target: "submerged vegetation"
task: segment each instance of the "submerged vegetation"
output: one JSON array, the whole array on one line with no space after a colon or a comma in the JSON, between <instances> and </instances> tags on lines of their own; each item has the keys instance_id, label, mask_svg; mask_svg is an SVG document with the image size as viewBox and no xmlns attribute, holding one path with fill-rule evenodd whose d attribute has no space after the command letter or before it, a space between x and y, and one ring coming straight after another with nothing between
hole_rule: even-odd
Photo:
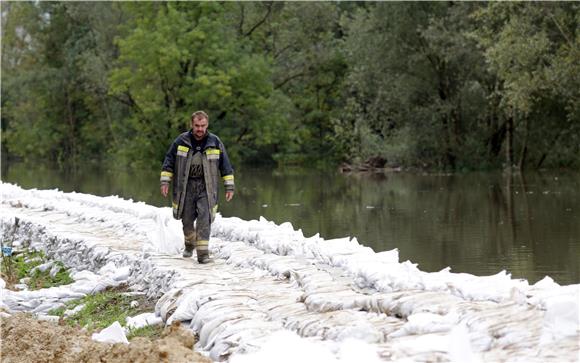
<instances>
[{"instance_id":1,"label":"submerged vegetation","mask_svg":"<svg viewBox=\"0 0 580 363\"><path fill-rule=\"evenodd\" d=\"M223 139L234 162L334 166L343 161L350 167L358 165L458 170L502 168L580 167L580 79L579 2L128 2L2 2L2 154L36 161L41 157L71 166L92 161L109 165L158 167L168 146L178 132L186 130L189 116L196 109L206 109L210 115L210 129Z\"/></svg>"}]
</instances>

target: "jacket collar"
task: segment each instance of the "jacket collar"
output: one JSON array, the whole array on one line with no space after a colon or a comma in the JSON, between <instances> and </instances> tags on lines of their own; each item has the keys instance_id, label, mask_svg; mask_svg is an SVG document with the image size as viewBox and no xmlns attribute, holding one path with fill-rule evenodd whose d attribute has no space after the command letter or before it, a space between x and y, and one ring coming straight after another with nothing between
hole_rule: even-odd
<instances>
[{"instance_id":1,"label":"jacket collar","mask_svg":"<svg viewBox=\"0 0 580 363\"><path fill-rule=\"evenodd\" d=\"M217 143L215 135L214 135L208 131L206 134L204 140L205 138L204 150L210 147L214 148L218 148L218 143ZM193 147L195 139L191 128L187 133L187 137L183 138L188 147Z\"/></svg>"}]
</instances>

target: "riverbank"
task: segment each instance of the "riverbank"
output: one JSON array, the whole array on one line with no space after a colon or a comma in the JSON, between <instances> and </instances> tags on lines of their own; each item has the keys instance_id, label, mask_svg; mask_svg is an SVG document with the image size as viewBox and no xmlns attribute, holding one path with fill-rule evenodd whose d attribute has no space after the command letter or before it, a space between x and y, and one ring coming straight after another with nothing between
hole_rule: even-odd
<instances>
[{"instance_id":1,"label":"riverbank","mask_svg":"<svg viewBox=\"0 0 580 363\"><path fill-rule=\"evenodd\" d=\"M0 288L2 299L0 306L0 320L1 342L0 357L2 362L34 363L39 362L158 362L212 362L194 350L195 337L192 331L181 327L180 321L165 327L159 319L151 319L149 312L154 311L155 303L137 292L131 291L125 283L118 284L108 276L102 276L99 284L82 283L81 272L67 269L61 261L51 260L42 252L25 249L14 250L4 247L2 257ZM120 324L116 335L102 332L115 324ZM112 344L126 334L127 341ZM27 313L19 313L15 311L36 311L38 315Z\"/></svg>"}]
</instances>

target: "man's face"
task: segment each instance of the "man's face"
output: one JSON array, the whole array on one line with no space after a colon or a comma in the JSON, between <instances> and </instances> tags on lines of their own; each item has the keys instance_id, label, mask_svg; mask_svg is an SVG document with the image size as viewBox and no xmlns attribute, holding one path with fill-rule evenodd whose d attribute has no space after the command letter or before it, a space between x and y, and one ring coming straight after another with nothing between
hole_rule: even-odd
<instances>
[{"instance_id":1,"label":"man's face","mask_svg":"<svg viewBox=\"0 0 580 363\"><path fill-rule=\"evenodd\" d=\"M194 137L198 140L202 140L205 135L207 131L208 125L208 120L202 116L196 116L192 121L192 128Z\"/></svg>"}]
</instances>

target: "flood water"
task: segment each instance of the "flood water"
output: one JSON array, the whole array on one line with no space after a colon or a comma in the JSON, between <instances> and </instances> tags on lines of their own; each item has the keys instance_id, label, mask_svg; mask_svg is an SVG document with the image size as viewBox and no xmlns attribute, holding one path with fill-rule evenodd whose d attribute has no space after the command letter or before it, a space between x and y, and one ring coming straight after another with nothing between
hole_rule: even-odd
<instances>
[{"instance_id":1,"label":"flood water","mask_svg":"<svg viewBox=\"0 0 580 363\"><path fill-rule=\"evenodd\" d=\"M247 220L263 217L277 223L290 222L307 237L319 233L322 238L356 237L360 243L379 251L398 249L401 261L411 260L423 271L437 271L448 266L455 272L466 272L478 275L490 275L505 270L515 278L525 278L532 284L548 275L561 284L580 283L580 173L564 171L509 175L499 172L444 175L408 173L343 174L335 172L238 168L236 172L236 195L231 203L219 202L222 216L235 216ZM92 168L67 173L44 165L2 164L2 181L15 183L24 188L55 189L88 193L102 196L115 195L158 206L169 206L170 202L159 195L158 171L127 172L123 171L102 171Z\"/></svg>"}]
</instances>

